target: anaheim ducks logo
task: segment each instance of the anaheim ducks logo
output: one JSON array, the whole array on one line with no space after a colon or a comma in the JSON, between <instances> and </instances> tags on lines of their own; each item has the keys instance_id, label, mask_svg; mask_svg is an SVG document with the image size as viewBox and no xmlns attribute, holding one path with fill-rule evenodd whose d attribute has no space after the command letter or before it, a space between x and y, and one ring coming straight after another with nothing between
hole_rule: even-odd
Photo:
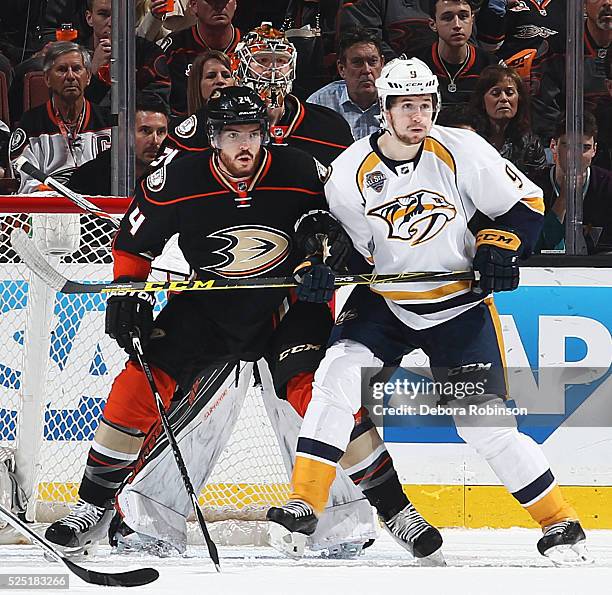
<instances>
[{"instance_id":1,"label":"anaheim ducks logo","mask_svg":"<svg viewBox=\"0 0 612 595\"><path fill-rule=\"evenodd\" d=\"M223 240L227 244L222 248L213 252L222 256L224 260L219 264L202 268L227 278L238 277L249 277L264 274L284 261L288 257L290 246L290 241L288 236L282 232L265 226L236 226L212 233L207 237Z\"/></svg>"},{"instance_id":2,"label":"anaheim ducks logo","mask_svg":"<svg viewBox=\"0 0 612 595\"><path fill-rule=\"evenodd\" d=\"M383 218L389 227L389 239L409 240L411 246L415 246L434 238L456 215L456 209L440 194L427 190L420 190L407 195L401 196L390 202L369 211L367 215Z\"/></svg>"}]
</instances>

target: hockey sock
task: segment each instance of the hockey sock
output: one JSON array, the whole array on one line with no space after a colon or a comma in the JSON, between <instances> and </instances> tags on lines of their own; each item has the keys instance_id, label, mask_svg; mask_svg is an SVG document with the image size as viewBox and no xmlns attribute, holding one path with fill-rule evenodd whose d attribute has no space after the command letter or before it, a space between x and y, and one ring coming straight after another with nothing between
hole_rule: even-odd
<instances>
[{"instance_id":1,"label":"hockey sock","mask_svg":"<svg viewBox=\"0 0 612 595\"><path fill-rule=\"evenodd\" d=\"M290 495L290 500L301 500L311 505L318 517L323 511L327 503L331 486L335 478L336 472L336 464L316 460L298 455L296 458L292 476L292 492Z\"/></svg>"},{"instance_id":2,"label":"hockey sock","mask_svg":"<svg viewBox=\"0 0 612 595\"><path fill-rule=\"evenodd\" d=\"M89 451L83 479L79 491L79 497L88 503L98 506L108 506L114 499L119 488L130 472L137 457L144 438L143 432L120 427L102 418Z\"/></svg>"},{"instance_id":3,"label":"hockey sock","mask_svg":"<svg viewBox=\"0 0 612 595\"><path fill-rule=\"evenodd\" d=\"M520 493L513 494L526 509L535 521L539 523L543 528L560 521L567 520L577 520L578 517L575 511L565 499L558 485L555 484L550 490L542 496L528 504L524 504L521 500ZM536 482L541 479L540 477Z\"/></svg>"},{"instance_id":4,"label":"hockey sock","mask_svg":"<svg viewBox=\"0 0 612 595\"><path fill-rule=\"evenodd\" d=\"M396 472L393 466L393 462L371 419L366 417L356 425L351 435L351 441L348 446L347 451L340 461L340 464L353 481L362 491L372 506L376 508L379 515L384 521L388 521L408 505L409 501L404 492Z\"/></svg>"}]
</instances>

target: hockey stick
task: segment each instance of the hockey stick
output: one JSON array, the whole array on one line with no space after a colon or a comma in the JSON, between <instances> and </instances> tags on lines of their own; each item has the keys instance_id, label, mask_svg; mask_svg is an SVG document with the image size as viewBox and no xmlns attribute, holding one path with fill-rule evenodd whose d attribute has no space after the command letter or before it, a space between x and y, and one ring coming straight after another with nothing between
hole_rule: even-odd
<instances>
[{"instance_id":1,"label":"hockey stick","mask_svg":"<svg viewBox=\"0 0 612 595\"><path fill-rule=\"evenodd\" d=\"M217 572L220 572L220 562L217 548L210 536L205 520L197 500L195 492L176 439L172 430L165 411L165 406L157 388L153 374L143 352L141 343L137 332L131 333L132 343L137 359L146 376L149 386L154 397L165 435L171 448L182 479L205 540L209 554L215 566Z\"/></svg>"},{"instance_id":2,"label":"hockey stick","mask_svg":"<svg viewBox=\"0 0 612 595\"><path fill-rule=\"evenodd\" d=\"M38 168L29 162L22 156L15 161L15 167L18 171L23 172L51 188L72 202L82 210L92 215L102 219L110 224L114 230L118 230L120 226L119 221L109 213L100 209L93 203L88 200L82 195L72 190L51 176L48 176ZM184 277L189 276L184 272L176 271L152 266L152 270L172 275Z\"/></svg>"},{"instance_id":3,"label":"hockey stick","mask_svg":"<svg viewBox=\"0 0 612 595\"><path fill-rule=\"evenodd\" d=\"M102 210L79 194L73 191L63 184L56 180L52 176L48 176L28 161L25 157L21 156L15 162L15 167L19 172L23 172L56 191L71 201L83 210L95 216L106 220L115 230L119 229L119 223L116 218Z\"/></svg>"},{"instance_id":4,"label":"hockey stick","mask_svg":"<svg viewBox=\"0 0 612 595\"><path fill-rule=\"evenodd\" d=\"M152 568L145 568L117 573L108 573L84 568L73 562L66 557L48 541L36 533L9 510L0 505L0 516L24 536L41 546L44 551L57 561L62 563L72 572L84 581L91 584L106 586L116 586L125 587L146 585L158 579L160 573Z\"/></svg>"},{"instance_id":5,"label":"hockey stick","mask_svg":"<svg viewBox=\"0 0 612 595\"><path fill-rule=\"evenodd\" d=\"M25 264L51 288L66 294L97 293L113 294L117 292L134 291L145 291L149 292L168 291L176 292L239 289L274 288L286 288L295 287L297 283L294 277L272 277L179 281L160 282L148 281L92 283L90 284L69 280L49 264L23 229L15 228L11 233L11 243L14 250ZM367 284L401 282L477 281L479 277L472 271L460 271L458 272L416 272L393 274L344 274L335 277L335 287Z\"/></svg>"}]
</instances>

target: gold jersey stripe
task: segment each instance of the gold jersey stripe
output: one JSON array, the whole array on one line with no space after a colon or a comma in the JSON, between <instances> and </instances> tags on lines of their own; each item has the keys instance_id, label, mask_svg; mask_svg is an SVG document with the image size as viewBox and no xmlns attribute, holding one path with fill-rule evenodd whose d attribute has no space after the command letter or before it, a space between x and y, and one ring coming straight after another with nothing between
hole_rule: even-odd
<instances>
[{"instance_id":1,"label":"gold jersey stripe","mask_svg":"<svg viewBox=\"0 0 612 595\"><path fill-rule=\"evenodd\" d=\"M529 208L534 211L543 215L545 211L544 200L540 197L526 197L521 200L522 204L523 203Z\"/></svg>"},{"instance_id":2,"label":"gold jersey stripe","mask_svg":"<svg viewBox=\"0 0 612 595\"><path fill-rule=\"evenodd\" d=\"M366 175L371 172L373 168L377 166L381 161L377 154L374 152L370 152L365 158L359 167L357 171L357 182L360 192L364 197L364 186L365 182L364 180Z\"/></svg>"},{"instance_id":3,"label":"gold jersey stripe","mask_svg":"<svg viewBox=\"0 0 612 595\"><path fill-rule=\"evenodd\" d=\"M471 281L456 281L458 282L449 283L431 290L421 291L391 291L379 290L372 287L372 291L376 292L386 298L394 301L411 300L417 300L428 301L444 297L470 289L471 285Z\"/></svg>"},{"instance_id":4,"label":"gold jersey stripe","mask_svg":"<svg viewBox=\"0 0 612 595\"><path fill-rule=\"evenodd\" d=\"M450 151L437 140L428 136L424 143L424 150L432 153L448 166L455 175L456 173L456 168L455 161Z\"/></svg>"}]
</instances>

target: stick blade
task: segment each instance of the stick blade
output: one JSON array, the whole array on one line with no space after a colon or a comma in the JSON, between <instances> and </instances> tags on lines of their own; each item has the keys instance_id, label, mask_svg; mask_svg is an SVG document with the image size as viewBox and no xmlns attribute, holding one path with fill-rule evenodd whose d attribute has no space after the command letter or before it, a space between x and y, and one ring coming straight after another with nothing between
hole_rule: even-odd
<instances>
[{"instance_id":1,"label":"stick blade","mask_svg":"<svg viewBox=\"0 0 612 595\"><path fill-rule=\"evenodd\" d=\"M152 568L145 568L117 573L106 573L84 568L63 557L63 561L70 570L80 578L86 582L97 585L126 587L146 585L153 582L159 578L159 572Z\"/></svg>"},{"instance_id":2,"label":"stick blade","mask_svg":"<svg viewBox=\"0 0 612 595\"><path fill-rule=\"evenodd\" d=\"M67 279L52 267L44 258L40 253L33 242L22 228L16 228L12 230L10 237L11 244L14 250L25 264L50 287L61 292L67 281Z\"/></svg>"}]
</instances>

